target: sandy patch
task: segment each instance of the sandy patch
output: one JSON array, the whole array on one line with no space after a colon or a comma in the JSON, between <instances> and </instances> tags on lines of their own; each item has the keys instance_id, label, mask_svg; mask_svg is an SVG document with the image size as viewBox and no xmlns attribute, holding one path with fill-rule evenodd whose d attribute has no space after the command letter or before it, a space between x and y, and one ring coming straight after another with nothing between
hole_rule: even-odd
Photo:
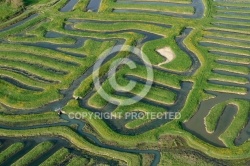
<instances>
[{"instance_id":1,"label":"sandy patch","mask_svg":"<svg viewBox=\"0 0 250 166\"><path fill-rule=\"evenodd\" d=\"M156 52L158 53L162 56L166 58L166 59L165 61L158 64L158 66L160 66L164 64L168 63L175 59L176 55L175 54L170 47L163 47L165 48L157 49Z\"/></svg>"}]
</instances>

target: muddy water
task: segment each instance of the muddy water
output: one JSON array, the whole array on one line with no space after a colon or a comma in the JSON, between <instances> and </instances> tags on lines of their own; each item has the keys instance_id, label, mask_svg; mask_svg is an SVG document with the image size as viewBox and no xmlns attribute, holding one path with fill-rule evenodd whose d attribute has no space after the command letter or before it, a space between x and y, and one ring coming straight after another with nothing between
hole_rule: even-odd
<instances>
[{"instance_id":1,"label":"muddy water","mask_svg":"<svg viewBox=\"0 0 250 166\"><path fill-rule=\"evenodd\" d=\"M216 17L216 19L225 21L229 21L242 22L249 23L250 21L250 19L237 18L233 18L221 17L223 16L219 17L220 16Z\"/></svg>"},{"instance_id":2,"label":"muddy water","mask_svg":"<svg viewBox=\"0 0 250 166\"><path fill-rule=\"evenodd\" d=\"M244 40L241 39L229 38L218 37L214 36L204 36L205 39L215 39L217 41L230 41L239 43L250 44L250 41L246 40L242 39Z\"/></svg>"},{"instance_id":3,"label":"muddy water","mask_svg":"<svg viewBox=\"0 0 250 166\"><path fill-rule=\"evenodd\" d=\"M220 27L230 29L243 29L250 28L250 26L244 25L229 25L225 23L211 23L214 25L218 27Z\"/></svg>"},{"instance_id":4,"label":"muddy water","mask_svg":"<svg viewBox=\"0 0 250 166\"><path fill-rule=\"evenodd\" d=\"M247 5L242 7L232 6L227 6L227 4L220 3L224 6L217 6L216 9L224 9L218 12L214 18L221 23L212 23L217 27L208 31L212 32L230 35L244 35L246 38L250 35L248 34L249 26L246 25L248 24L238 25L244 23L249 23L250 19L245 16L248 16L249 7ZM231 45L226 45L218 44L210 42L201 42L201 45L205 46L214 47L221 47L226 48L235 49L239 50L239 54L235 53L229 53L218 51L208 51L211 53L217 55L226 57L227 56L243 60L248 58L247 53L250 49L249 47L245 47L246 44L250 44L250 42L246 40L234 39L234 36L230 39L223 39L219 37L208 37L219 41L220 39L225 41L225 40L244 44L244 47L237 46ZM209 81L212 83L219 85L225 86L242 87L247 89L247 95L241 95L227 94L227 99L230 95L230 99L242 99L250 101L250 83L244 84L239 84L227 82L215 81ZM249 140L250 136L249 128L250 126L250 117L249 115L247 124L245 125L236 138L234 142L236 146L238 146ZM250 82L250 75L249 73L245 75L226 71L217 70L213 70L214 73L223 74L221 75L240 77L248 79ZM250 64L246 60L246 64L235 63L233 62L229 62L221 60L217 60L216 63L227 65L234 67L241 66L250 68ZM225 120L219 123L224 124L224 125L217 124L222 128L218 129L220 131L218 135L227 129L225 126L229 125L229 121L232 122L232 120L230 117L226 117L228 121ZM186 125L189 126L189 130L196 131L200 130L195 128L195 124L192 122L187 122ZM241 55L240 50L245 50L247 55ZM220 97L221 94L213 93L217 96L216 98ZM213 105L218 104L218 101L214 101ZM220 2L226 2L221 0L216 0ZM215 29L219 26L220 30ZM203 133L203 137L207 134ZM230 111L227 115L230 116ZM220 15L224 12L223 16ZM197 116L195 114L193 118ZM237 12L231 11L236 10ZM223 114L222 116L227 116ZM197 111L201 112L202 110Z\"/></svg>"},{"instance_id":5,"label":"muddy water","mask_svg":"<svg viewBox=\"0 0 250 166\"><path fill-rule=\"evenodd\" d=\"M86 11L98 12L99 8L101 4L102 0L90 0L90 1L86 9L88 10Z\"/></svg>"},{"instance_id":6,"label":"muddy water","mask_svg":"<svg viewBox=\"0 0 250 166\"><path fill-rule=\"evenodd\" d=\"M220 135L229 127L233 120L238 110L238 107L234 105L230 105L232 104L228 105L227 105L220 118L217 124L217 126L214 133L216 134L214 135Z\"/></svg>"},{"instance_id":7,"label":"muddy water","mask_svg":"<svg viewBox=\"0 0 250 166\"><path fill-rule=\"evenodd\" d=\"M43 91L43 89L41 88L30 86L18 81L19 80L15 80L14 78L8 76L0 75L0 80L3 80L12 84L22 89L33 91Z\"/></svg>"},{"instance_id":8,"label":"muddy water","mask_svg":"<svg viewBox=\"0 0 250 166\"><path fill-rule=\"evenodd\" d=\"M183 124L184 128L198 137L214 145L219 146L225 146L223 142L219 138L220 135L225 132L228 127L233 121L234 116L238 116L236 114L238 108L233 105L228 105L221 116L217 124L216 129L214 133L208 133L205 128L204 119L209 113L212 107L220 103L222 103L230 99L241 99L245 100L250 101L250 83L244 84L239 84L231 82L226 82L213 80L208 82L216 85L246 88L247 91L245 95L215 92L207 91L207 93L215 96L216 97L205 101L202 101L197 112L193 116L192 118ZM246 59L247 56L235 53L229 53L221 51L213 51L213 48L224 48L249 51L250 48L238 46L239 45L227 45L222 43L225 41L229 41L237 43L250 44L250 42L246 39L234 39L234 35L241 35L250 36L247 34L248 26L238 25L236 24L242 22L246 23L250 21L249 19L235 18L227 18L227 16L220 16L217 14L219 16L215 16L216 21L232 21L225 24L221 23L214 23L215 27L213 27L206 31L213 32L223 34L232 35L232 38L223 38L215 36L203 36L209 39L214 39L219 43L208 42L200 42L200 45L204 46L210 49L209 52L218 56L238 58L238 59L242 58ZM239 135L235 140L235 145L241 145L250 138L250 134L248 129L250 125L250 119L249 121L239 134ZM214 70L211 72L221 74L227 76L233 76L245 78L250 82L250 73L245 75L221 70ZM224 61L222 60L216 60L216 63L220 64L229 65L235 67L239 66L250 67L250 65ZM231 9L231 7L225 7L225 9ZM217 27L221 28L220 30L216 29Z\"/></svg>"},{"instance_id":9,"label":"muddy water","mask_svg":"<svg viewBox=\"0 0 250 166\"><path fill-rule=\"evenodd\" d=\"M17 126L13 127L2 125L0 125L1 129L18 130L25 130L30 129L43 128L53 126L67 126L69 127L73 125L77 125L77 130L76 128L77 133L84 137L86 139L98 146L105 148L114 150L122 152L134 153L141 154L143 153L148 154L153 154L155 158L151 164L152 166L156 166L159 163L160 159L160 154L161 153L156 150L147 150L127 149L121 148L109 145L104 144L98 139L93 135L83 131L83 126L84 128L85 124L83 121L69 118L68 115L63 115L62 113L61 118L66 121L53 124L44 124L31 126L21 127ZM5 164L9 165L15 161L26 153L30 150L35 147L36 143L39 142L47 140L47 139L48 138L44 137L35 138L37 137L33 138L32 145L29 141L27 144L25 142L25 146L23 150L16 154L5 162ZM48 158L52 154L58 150L62 147L68 147L69 149L69 143L66 141L62 140L58 138L53 138L53 140L56 140L57 144L48 152L34 162L32 163L37 163L37 165L41 163ZM8 142L8 144L4 144L2 145L0 150L5 150L3 149L10 145Z\"/></svg>"},{"instance_id":10,"label":"muddy water","mask_svg":"<svg viewBox=\"0 0 250 166\"><path fill-rule=\"evenodd\" d=\"M224 143L220 140L218 138L219 135L217 134L211 134L206 131L205 123L204 122L204 118L208 115L210 110L218 103L221 103L231 98L229 95L225 94L220 94L220 96L218 96L215 98L211 99L201 102L200 106L198 110L192 118L185 123L183 125L184 128L193 134L214 145L216 146L225 147Z\"/></svg>"},{"instance_id":11,"label":"muddy water","mask_svg":"<svg viewBox=\"0 0 250 166\"><path fill-rule=\"evenodd\" d=\"M92 73L92 67L80 77L73 82L69 89L63 91L64 98L58 101L53 102L40 108L32 110L21 110L14 112L17 113L24 114L28 113L41 112L52 110L63 107L68 103L68 101L72 99L73 92L80 84L80 83ZM124 149L107 145L101 144L97 138L90 134L82 132L81 128L82 128L84 124L76 120L70 120L62 116L62 118L68 120L70 123L60 123L52 125L54 126L59 126L63 125L78 124L78 128L77 131L85 137L99 146L112 149L117 150L124 152L137 153L145 153L154 154L155 157L153 163L150 165L157 165L160 160L160 154L158 151L150 150L138 150ZM176 104L172 109L179 111L183 105L186 97L192 85L191 83L183 83L182 88L179 93L180 94L176 102ZM111 32L105 32L108 34L115 33L130 32L130 31L142 34L146 37L142 41L142 43L160 38L160 36L142 31L136 30L131 30L127 31ZM194 58L193 53L188 50L183 43L183 39L188 35L191 30L187 30L188 33L184 33L181 37L177 38L177 40L183 50L189 54L192 59L194 66L193 68L198 68L198 64ZM137 130L127 132L125 131L123 132L130 133L139 134L159 126L164 123L166 123L165 119L164 121L155 121L155 122ZM67 45L51 45L48 43L36 43L34 46L52 49L55 50L60 46L69 47L74 47L79 44L76 44L71 46ZM45 37L58 37L58 33L49 32ZM105 107L108 110L115 110L116 106L109 104ZM35 128L43 127L47 127L50 125L43 125L39 126L32 126ZM117 44L122 44L124 41L119 40ZM110 57L107 61L116 55L115 54ZM188 73L193 73L194 71L193 69ZM25 127L24 129L33 128L31 127ZM38 163L42 161L41 160L36 162ZM6 128L3 125L2 128ZM118 126L114 126L117 128ZM72 29L67 29L70 30Z\"/></svg>"},{"instance_id":12,"label":"muddy water","mask_svg":"<svg viewBox=\"0 0 250 166\"><path fill-rule=\"evenodd\" d=\"M164 37L163 36L149 32L135 29L129 29L127 30L123 30L111 31L107 31L99 32L99 33L108 34L114 34L121 33L132 32L142 34L144 37L142 41L139 42L142 44L143 44L147 42L148 41L159 39ZM98 32L99 31L88 30L84 30L76 29L75 30L74 25L70 24L66 24L65 27L66 30L70 30L74 31L83 32L98 33Z\"/></svg>"},{"instance_id":13,"label":"muddy water","mask_svg":"<svg viewBox=\"0 0 250 166\"><path fill-rule=\"evenodd\" d=\"M100 141L93 135L85 132L81 129L83 128L85 124L80 120L68 119L70 118L66 115L61 115L62 118L68 121L72 124L76 124L78 125L77 129L78 133L82 135L84 137L86 137L93 142L94 142L94 144L101 147L118 151L131 153L135 153L142 154L140 153L152 154L154 155L154 159L152 163L151 162L151 166L156 166L160 161L160 152L156 150L144 150L130 149L126 149L113 146L104 144Z\"/></svg>"},{"instance_id":14,"label":"muddy water","mask_svg":"<svg viewBox=\"0 0 250 166\"><path fill-rule=\"evenodd\" d=\"M232 34L239 35L243 35L247 36L245 37L250 36L250 34L245 33L244 31L240 32L232 31L234 30L230 31L230 29L228 30L224 29L226 30L224 30L213 29L208 31L217 33L226 34Z\"/></svg>"},{"instance_id":15,"label":"muddy water","mask_svg":"<svg viewBox=\"0 0 250 166\"><path fill-rule=\"evenodd\" d=\"M139 150L125 149L111 146L103 144L96 138L92 135L84 132L82 130L84 123L78 120L70 119L66 115L62 115L62 119L66 119L70 122L64 122L53 124L54 125L49 124L32 126L22 128L18 127L10 127L2 125L1 128L12 129L19 129L17 130L25 129L23 130L28 129L44 127L55 126L69 126L73 124L77 124L78 125L77 132L83 136L84 137L88 139L95 144L102 147L111 149L123 152L136 153L146 153L153 154L155 157L152 163L152 165L157 165L158 162L159 164L160 158L160 154L158 151L152 150ZM43 107L36 109L27 111L21 110L17 111L16 113L22 114L31 113L48 111L53 110L57 108L61 108L65 106L68 102L68 101L72 99L73 93L76 88L78 88L82 81L86 78L91 75L93 71L93 67L90 67L84 74L73 82L70 88L62 92L65 95L63 99L59 100L60 101L53 102ZM114 53L107 59L105 59L104 64L116 55L116 53ZM124 42L123 40L119 40L118 42L117 40L117 44L123 44ZM41 163L44 159L40 159L40 160L35 163ZM49 37L53 37L56 35L50 32L51 36ZM54 148L53 153L55 150Z\"/></svg>"},{"instance_id":16,"label":"muddy water","mask_svg":"<svg viewBox=\"0 0 250 166\"><path fill-rule=\"evenodd\" d=\"M167 118L157 119L153 120L146 124L135 129L129 129L125 127L126 123L128 123L128 120L124 119L120 119L106 120L107 123L113 130L122 134L131 135L135 135L147 132L148 131L158 127L173 120L168 117ZM179 94L177 97L176 102L172 105L168 105L160 103L159 103L144 98L140 101L146 104L152 105L157 107L161 107L167 110L165 111L168 112L177 112L181 110L184 105L186 97L189 92L188 89L190 90L192 86L192 84L190 83L183 83L182 87L183 85L182 91L178 92ZM133 94L121 92L116 92L116 94L121 96L128 97L132 97L135 95ZM101 110L104 112L110 110L110 104L109 104ZM86 105L83 106L86 107ZM156 111L158 110L153 110Z\"/></svg>"},{"instance_id":17,"label":"muddy water","mask_svg":"<svg viewBox=\"0 0 250 166\"><path fill-rule=\"evenodd\" d=\"M250 139L250 120L249 118L247 123L241 131L237 137L234 142L236 146L242 145L244 143Z\"/></svg>"},{"instance_id":18,"label":"muddy water","mask_svg":"<svg viewBox=\"0 0 250 166\"><path fill-rule=\"evenodd\" d=\"M19 130L33 128L45 127L54 126L69 126L73 124L78 124L77 132L95 144L102 147L112 149L123 152L138 153L144 153L153 154L155 157L152 165L157 165L160 160L160 152L153 150L147 150L125 149L103 144L95 137L88 133L83 132L82 130L84 123L78 120L73 120L68 118L67 115L63 115L60 117L68 122L64 122L53 124L31 126L22 128L14 127ZM36 109L26 110L15 110L14 108L14 113L17 114L38 113L50 111L59 108L63 108L69 101L73 99L73 95L74 91L78 88L83 81L92 74L93 70L93 66L92 66L75 80L72 83L68 89L61 91L63 98ZM136 135L147 131L155 128L172 120L170 119L164 119L160 120L155 120L137 129L131 130L124 127L125 123L120 122L116 121L106 121L111 127L115 131L126 134L131 135ZM188 94L192 87L192 83L188 82L183 82L180 90L173 89L178 93L178 96L175 105L161 105L169 111L177 112L181 110L186 100ZM193 74L200 65L197 58L194 53L189 50L188 49L183 42L185 38L189 35L192 29L185 29L182 34L182 35L176 38L177 43L183 51L187 53L190 57L193 63L191 68L186 72L180 73L184 75L189 75ZM58 51L58 47L75 48L81 46L88 37L80 37L74 36L77 40L76 44L69 45L57 44L53 44L44 42L36 43L18 43L22 44L39 47L50 49ZM141 34L146 37L144 37L139 44L139 46L143 45L145 42L162 38L162 36L155 34L139 30L135 30L124 30L113 32L103 32L109 34L115 33L132 32ZM79 98L79 105L92 111L98 112L103 111L93 108L86 104L86 102L92 95L94 91L89 92L81 101ZM64 35L59 33L53 32L49 32L44 36L54 38L64 36ZM115 110L117 106L112 104L105 105L104 111L109 111ZM65 26L65 29L71 31L80 31L71 26ZM117 45L123 44L125 40L121 39L115 39ZM109 56L103 63L105 63L117 55L114 53ZM91 38L91 39L101 41L105 41L110 39L95 39ZM2 125L1 128L14 129ZM160 103L155 103L149 103L156 106ZM124 93L120 95L128 96L129 95ZM144 100L142 101L146 103L150 101ZM107 79L102 78L103 81ZM167 71L170 73L172 71ZM137 78L132 78L135 80Z\"/></svg>"},{"instance_id":19,"label":"muddy water","mask_svg":"<svg viewBox=\"0 0 250 166\"><path fill-rule=\"evenodd\" d=\"M70 153L79 156L89 159L92 158L99 161L97 162L100 163L105 163L109 165L115 165L118 163L115 161L111 161L107 160L102 157L93 156L89 154L85 154L84 152L77 150L76 151L74 146L74 149L69 142L61 138L41 137L20 138L18 138L2 137L4 138L1 138L2 143L3 141L4 149L0 149L0 151L2 151L12 144L16 142L21 142L24 144L24 148L19 152L18 152L8 159L3 163L1 164L6 166L10 165L16 161L29 151L39 144L45 141L49 141L53 143L55 145L49 149L45 154L43 154L37 158L32 162L32 165L39 165L49 158L53 154L60 149L64 147L68 149Z\"/></svg>"},{"instance_id":20,"label":"muddy water","mask_svg":"<svg viewBox=\"0 0 250 166\"><path fill-rule=\"evenodd\" d=\"M31 15L28 17L12 25L0 30L0 32L2 32L7 31L11 29L19 26L26 23L27 22L38 16L38 14L35 14Z\"/></svg>"},{"instance_id":21,"label":"muddy water","mask_svg":"<svg viewBox=\"0 0 250 166\"><path fill-rule=\"evenodd\" d=\"M33 141L23 141L24 145L24 148L20 150L20 151L16 153L12 156L10 157L2 163L1 164L5 166L10 165L16 161L21 157L32 149L36 146L36 142L32 140Z\"/></svg>"},{"instance_id":22,"label":"muddy water","mask_svg":"<svg viewBox=\"0 0 250 166\"><path fill-rule=\"evenodd\" d=\"M59 10L62 12L67 12L72 11L74 7L78 2L80 0L69 0L69 1L64 7Z\"/></svg>"},{"instance_id":23,"label":"muddy water","mask_svg":"<svg viewBox=\"0 0 250 166\"><path fill-rule=\"evenodd\" d=\"M132 135L140 134L159 126L169 121L172 121L169 119L164 119L152 121L152 122L140 127L136 129L126 129L125 125L127 121L124 119L115 119L111 120L106 120L106 123L115 131L123 134ZM183 106L185 102L187 96L192 87L192 83L188 82L184 82L183 81L181 90L178 92L178 96L175 104L170 106L145 99L140 100L147 104L163 107L164 108L168 111L174 112L178 112ZM197 58L194 53L187 48L184 43L184 39L191 33L192 29L188 28L190 29L185 29L182 33L182 35L176 38L176 40L181 49L189 55L192 61L192 67L186 72L185 72L181 74L188 75L192 75L200 65L200 64ZM111 112L113 111L118 107L110 103L103 108L101 109L94 108L88 105L88 101L89 97L93 95L95 93L93 89L92 91L79 101L80 106L86 108L91 111L94 112ZM120 31L116 31L116 33L119 32L127 32L129 31L139 33L145 36L144 38L139 45L143 45L143 43L160 38L161 38L161 36L154 34L138 30L122 30ZM135 62L139 64L140 64L140 59L135 56L131 56L131 59ZM117 92L117 94L122 96L129 97L133 95L133 94ZM74 31L74 26L70 25L66 28ZM103 33L110 34L115 33L113 32L105 32ZM76 30L78 31L87 32L84 30ZM138 81L142 81L139 79L135 80ZM92 31L86 30L90 33Z\"/></svg>"},{"instance_id":24,"label":"muddy water","mask_svg":"<svg viewBox=\"0 0 250 166\"><path fill-rule=\"evenodd\" d=\"M247 89L248 91L246 95L242 95L216 92L208 91L206 93L211 94L216 96L215 98L204 101L202 101L198 110L191 119L184 123L183 125L185 129L194 134L198 137L214 145L223 147L225 146L223 142L219 139L219 137L227 128L233 121L233 118L237 109L235 106L229 105L228 104L227 108L221 116L221 118L219 122L218 123L216 131L213 133L208 133L205 128L204 119L208 114L212 107L216 105L217 104L224 102L230 99L240 99L249 100L250 102L250 83L242 85L228 82L214 81L209 81L209 82L220 85L224 86L234 86L243 87ZM237 139L236 137L235 144L238 145L243 144L244 142L250 138L250 133L249 133L247 128L250 124L247 124L247 125L241 132ZM224 71L216 70L212 71L219 74L227 75L225 76L231 76L244 77L250 80L250 74L246 75ZM229 53L232 57L236 56L240 56L241 55L236 55ZM232 65L237 65L242 66L241 64L229 64Z\"/></svg>"},{"instance_id":25,"label":"muddy water","mask_svg":"<svg viewBox=\"0 0 250 166\"><path fill-rule=\"evenodd\" d=\"M0 69L2 70L9 71L20 74L34 80L39 81L45 83L58 83L57 81L49 80L39 76L32 73L27 72L27 71L16 68L6 67L8 66L1 66L0 64Z\"/></svg>"},{"instance_id":26,"label":"muddy water","mask_svg":"<svg viewBox=\"0 0 250 166\"><path fill-rule=\"evenodd\" d=\"M77 41L77 42L71 45L65 44L55 44L46 42L30 43L18 43L16 44L21 44L29 46L35 46L44 48L53 50L69 55L76 57L79 57L84 58L85 56L85 55L77 53L70 52L66 51L64 51L58 48L76 48L80 46L78 45L83 45L84 41Z\"/></svg>"},{"instance_id":27,"label":"muddy water","mask_svg":"<svg viewBox=\"0 0 250 166\"><path fill-rule=\"evenodd\" d=\"M226 9L239 10L244 10L249 11L250 9L250 7L244 7L230 6L218 6L215 8L222 9Z\"/></svg>"},{"instance_id":28,"label":"muddy water","mask_svg":"<svg viewBox=\"0 0 250 166\"><path fill-rule=\"evenodd\" d=\"M200 66L201 65L199 60L197 56L192 51L188 49L184 42L184 41L187 37L193 30L192 28L188 28L184 29L181 35L176 37L175 41L176 41L177 44L181 49L182 50L191 58L192 64L192 65L188 71L184 72L184 75L190 76L193 75Z\"/></svg>"},{"instance_id":29,"label":"muddy water","mask_svg":"<svg viewBox=\"0 0 250 166\"><path fill-rule=\"evenodd\" d=\"M222 44L218 42L219 43L207 42L199 42L199 43L201 46L212 47L227 48L231 49L229 48L243 50L250 51L250 46L249 48L238 46L232 46L224 44Z\"/></svg>"}]
</instances>

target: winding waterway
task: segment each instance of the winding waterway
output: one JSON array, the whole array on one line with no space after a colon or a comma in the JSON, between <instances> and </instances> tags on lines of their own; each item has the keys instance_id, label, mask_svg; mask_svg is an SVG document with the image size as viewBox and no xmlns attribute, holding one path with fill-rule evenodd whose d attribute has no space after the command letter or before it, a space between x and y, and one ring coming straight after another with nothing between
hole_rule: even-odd
<instances>
[{"instance_id":1,"label":"winding waterway","mask_svg":"<svg viewBox=\"0 0 250 166\"><path fill-rule=\"evenodd\" d=\"M156 166L160 160L160 152L157 150L147 150L127 149L105 144L104 144L97 138L93 135L83 131L84 123L82 120L71 119L66 115L60 115L61 118L67 122L62 122L51 124L46 124L22 127L12 127L0 125L1 128L13 130L14 129L19 130L23 130L35 128L42 128L52 126L67 126L69 127L76 123L77 127L76 132L89 140L94 144L101 147L118 151L139 154L154 154L154 159L151 165ZM84 73L72 82L68 89L61 91L63 98L45 105L39 108L27 110L15 109L9 108L5 106L8 110L13 110L9 113L22 114L26 114L47 112L59 108L63 108L69 101L73 99L73 94L83 81L93 73L93 66L90 66ZM177 94L177 98L174 104L162 104L144 99L143 98L142 102L161 107L166 109L167 111L176 112L180 111L183 107L189 93L192 88L193 84L185 81L181 83L181 89L177 89L153 83L153 86L160 87L173 91ZM39 42L35 43L27 42L19 42L13 43L28 46L39 47L56 51L76 57L85 58L86 55L63 51L59 48L80 48L88 38L89 39L100 41L107 41L110 39L100 39L88 37L82 37L70 35L72 37L76 39L76 43L72 44L56 44L45 42ZM176 72L154 66L154 69L173 74L178 74L188 76L193 75L200 66L200 62L194 53L185 46L184 39L194 30L190 28L186 28L181 34L181 35L175 38L178 45L190 58L192 61L192 65L189 70L182 72ZM128 121L106 121L107 124L115 131L123 134L132 135L140 134L160 126L172 120L170 119L164 119L160 120L155 120L140 127L135 129L127 129L125 126ZM144 37L137 46L140 47L147 42L163 38L163 36L145 31L134 29L130 29L126 30L99 32L107 35L127 32L131 32L143 35ZM110 112L116 109L117 106L109 103L101 110L96 109L88 105L87 100L96 92L92 90L82 99L78 99L79 106L86 108L93 112L108 111ZM195 15L172 15L175 16L189 18L202 18L204 11L204 6L201 0L198 1L191 4L195 9ZM101 0L91 0L86 9L97 13ZM1 30L0 32L6 31L21 25L38 15L33 15L19 22ZM63 12L71 11L78 1L74 0L70 0L61 10ZM65 30L69 31L86 32L96 32L96 31L76 29L73 24L65 24ZM46 38L55 38L65 36L65 35L58 32L49 31L45 35ZM145 80L132 76L125 76L129 80L133 80L144 84ZM167 28L171 28L171 26L163 24L142 22L143 23L150 24ZM116 41L116 45L120 45L124 44L125 40L120 38L114 39L111 39ZM117 53L113 53L106 59L104 61L102 65L109 61L117 55ZM130 56L132 60L139 64L142 63L140 59ZM131 95L121 92L117 92L117 94L127 97ZM97 23L115 23L111 21L94 21ZM70 19L69 22L77 23L82 20ZM223 125L218 127L218 130L224 127ZM42 159L35 162L38 163L42 162ZM8 43L8 41L1 41L4 43ZM106 75L102 79L104 82ZM222 122L225 120L222 117ZM36 140L39 138L33 138ZM7 164L10 161L6 161ZM93 20L88 20L93 22Z\"/></svg>"}]
</instances>

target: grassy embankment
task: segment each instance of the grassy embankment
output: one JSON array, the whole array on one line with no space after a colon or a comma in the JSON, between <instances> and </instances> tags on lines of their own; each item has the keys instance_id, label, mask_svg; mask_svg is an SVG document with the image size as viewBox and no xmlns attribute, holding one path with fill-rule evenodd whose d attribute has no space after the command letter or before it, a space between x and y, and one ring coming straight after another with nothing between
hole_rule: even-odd
<instances>
[{"instance_id":1,"label":"grassy embankment","mask_svg":"<svg viewBox=\"0 0 250 166\"><path fill-rule=\"evenodd\" d=\"M43 124L50 124L58 122L59 122L63 121L61 120L56 112L47 112L49 113L37 114L19 115L9 115L1 114L0 117L0 123L5 125L12 126L29 126Z\"/></svg>"},{"instance_id":2,"label":"grassy embankment","mask_svg":"<svg viewBox=\"0 0 250 166\"><path fill-rule=\"evenodd\" d=\"M146 140L150 140L154 141L158 137L154 137L154 135L159 135L163 133L182 135L183 137L187 139L188 144L192 147L198 147L202 149L210 155L215 157L222 158L227 158L228 155L235 158L243 158L249 155L249 151L243 146L237 147L233 146L232 148L228 149L223 149L217 148L205 143L198 139L194 136L189 133L182 130L179 125L178 121L174 121L155 130L148 132L139 136L135 136L130 138L129 136L122 136L113 132L100 120L87 119L88 122L94 127L98 134L100 134L105 140L114 141L113 137L121 146L125 144L127 145L134 146L136 145L137 140L141 142L146 139ZM181 122L191 116L195 112L189 110L196 110L198 104L202 99L199 94L203 94L202 91L207 84L206 79L210 73L212 66L207 64L212 64L213 59L208 58L206 53L206 49L202 48L197 49L198 43L194 41L200 41L201 35L200 37L198 32L197 35L193 35L198 31L192 33L186 41L190 42L185 44L193 51L197 54L203 66L199 69L194 78L195 86L192 92L189 96L185 107L182 112L183 118L182 116ZM211 21L211 16L210 16L202 21L206 24L202 24L205 26ZM207 14L212 13L214 9L208 8ZM68 106L68 110L72 110L76 109L75 107L69 108L72 106ZM242 152L236 155L234 153L239 150ZM211 5L211 1L208 1L209 5ZM133 142L128 141L133 138ZM206 97L205 93L202 97ZM244 145L247 146L248 142ZM78 111L84 111L83 109ZM198 29L200 27L195 27ZM77 103L75 106L77 107Z\"/></svg>"},{"instance_id":3,"label":"grassy embankment","mask_svg":"<svg viewBox=\"0 0 250 166\"><path fill-rule=\"evenodd\" d=\"M49 142L43 142L39 144L23 156L14 163L13 162L12 166L25 166L31 164L32 164L32 162L40 156L45 153L51 148L53 147L53 143Z\"/></svg>"},{"instance_id":4,"label":"grassy embankment","mask_svg":"<svg viewBox=\"0 0 250 166\"><path fill-rule=\"evenodd\" d=\"M74 157L70 160L68 165L66 166L71 166L82 165L86 165L91 163L91 159L90 161L89 159L77 156Z\"/></svg>"},{"instance_id":5,"label":"grassy embankment","mask_svg":"<svg viewBox=\"0 0 250 166\"><path fill-rule=\"evenodd\" d=\"M69 149L63 148L62 148L56 152L45 161L41 164L39 165L41 166L54 165L58 165L68 158L70 154L68 150Z\"/></svg>"},{"instance_id":6,"label":"grassy embankment","mask_svg":"<svg viewBox=\"0 0 250 166\"><path fill-rule=\"evenodd\" d=\"M24 146L24 144L20 142L16 142L18 143L15 143L11 145L6 149L0 153L0 163L2 163L16 153L21 150Z\"/></svg>"},{"instance_id":7,"label":"grassy embankment","mask_svg":"<svg viewBox=\"0 0 250 166\"><path fill-rule=\"evenodd\" d=\"M133 164L139 165L140 161L140 157L138 155L127 153L119 152L112 150L101 148L93 145L67 127L46 127L48 128L43 128L35 129L25 130L22 132L18 132L18 130L9 130L1 129L1 136L16 137L23 137L42 136L51 136L62 137L64 138L73 144L78 148L84 150L85 150L96 155L98 155L117 160L121 160L125 162L129 165L135 165Z\"/></svg>"},{"instance_id":8,"label":"grassy embankment","mask_svg":"<svg viewBox=\"0 0 250 166\"><path fill-rule=\"evenodd\" d=\"M105 140L114 141L115 138L121 145L126 145L124 144L133 146L140 142L144 141L151 142L155 142L158 136L164 133L181 135L186 138L190 146L195 147L199 147L205 152L213 156L220 158L227 158L227 156L234 158L240 158L249 156L249 151L247 147L249 147L248 143L244 144L244 146L237 147L233 147L229 149L222 149L214 147L205 143L189 133L182 130L180 124L179 126L179 121L174 121L157 129L138 136L132 137L126 136L122 136L113 132L100 120L91 120L90 118L89 122ZM182 117L181 121L189 118L194 112L202 99L199 94L203 94L203 90L206 85L206 79L203 78L208 78L209 72L213 68L209 65L214 59L209 60L209 59L204 48L197 50L198 43L195 41L199 41L200 34L198 32L196 37L194 34L200 28L199 24L195 26L199 21L195 21L187 23L186 24L187 20L183 19L178 19L174 18L157 16L155 20L152 16L144 17L147 21L156 20L158 22L167 21L171 23L178 22L179 25L180 21L182 26L193 26L197 29L191 34L187 40L186 45L199 56L200 61L201 61L203 66L198 71L193 79L186 78L195 82L194 88L188 99L185 107L182 112L183 117ZM119 18L120 19L124 19L133 15L129 14L125 16L121 14L117 14L116 19L114 16L114 20ZM209 24L210 18L202 20L204 26ZM70 15L73 17L80 17L80 13ZM136 19L143 19L144 14L138 16ZM94 14L91 14L86 17L90 18L94 18ZM103 17L107 17L107 14L103 14L100 18ZM75 103L73 109L78 106ZM58 17L60 18L64 15L60 15ZM110 14L110 17L114 15L115 14ZM132 20L136 18L131 17ZM61 32L65 30L60 29ZM203 98L206 95L202 95ZM175 23L178 28L177 23ZM91 33L87 35L92 35ZM84 89L87 87L85 85ZM82 109L78 111L83 111ZM74 34L77 34L75 31ZM80 36L80 32L78 33ZM208 1L210 3L212 2Z\"/></svg>"}]
</instances>

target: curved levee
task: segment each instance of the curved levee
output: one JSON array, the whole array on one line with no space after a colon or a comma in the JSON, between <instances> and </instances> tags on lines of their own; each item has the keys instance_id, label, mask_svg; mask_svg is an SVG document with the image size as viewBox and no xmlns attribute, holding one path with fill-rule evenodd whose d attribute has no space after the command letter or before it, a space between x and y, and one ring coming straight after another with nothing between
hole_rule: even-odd
<instances>
[{"instance_id":1,"label":"curved levee","mask_svg":"<svg viewBox=\"0 0 250 166\"><path fill-rule=\"evenodd\" d=\"M117 3L124 3L134 5L138 4L139 6L140 4L147 5L165 6L184 7L193 7L194 9L194 13L193 15L189 14L183 14L171 12L157 11L149 10L141 8L135 7L136 9L120 9L115 8L113 11L113 12L122 13L143 13L154 14L165 15L174 17L189 18L202 18L204 15L205 11L205 7L203 3L203 0L196 0L198 1L193 0L191 4L172 3L167 2L155 1L120 1L118 0Z\"/></svg>"},{"instance_id":2,"label":"curved levee","mask_svg":"<svg viewBox=\"0 0 250 166\"><path fill-rule=\"evenodd\" d=\"M205 122L204 120L214 106L218 104L230 101L250 101L249 62L246 58L249 58L249 48L247 44L249 43L248 32L247 33L248 26L242 26L242 22L246 23L250 20L245 18L244 19L236 18L242 16L240 13L235 13L231 16L223 12L218 12L214 14L214 21L219 21L219 24L214 24L203 33L202 39L199 43L199 45L207 49L209 54L214 63L211 69L212 74L219 74L217 75L213 75L212 80L206 77L209 88L206 93L213 96L212 98L202 101L201 102L197 111L192 117L183 124L183 127L188 131L205 141L217 146L225 147L229 144L221 136L228 131L233 123L235 128L238 119L237 118L236 110L241 111L231 105L227 105L226 109L217 123L217 128L213 133L209 133L206 129ZM238 127L231 133L234 137L239 131L239 135L235 138L234 142L236 146L242 145L246 141L248 140L250 136L247 131L247 127L249 126L249 121L244 127L241 121ZM242 7L237 7L233 6L238 3L228 2L231 6L227 6L227 3L221 3L216 7L216 11L222 9L229 12L232 9L236 10L240 12L246 10ZM224 120L222 119L227 116L228 120ZM243 127L241 131L238 128ZM229 109L231 111L226 113Z\"/></svg>"}]
</instances>

